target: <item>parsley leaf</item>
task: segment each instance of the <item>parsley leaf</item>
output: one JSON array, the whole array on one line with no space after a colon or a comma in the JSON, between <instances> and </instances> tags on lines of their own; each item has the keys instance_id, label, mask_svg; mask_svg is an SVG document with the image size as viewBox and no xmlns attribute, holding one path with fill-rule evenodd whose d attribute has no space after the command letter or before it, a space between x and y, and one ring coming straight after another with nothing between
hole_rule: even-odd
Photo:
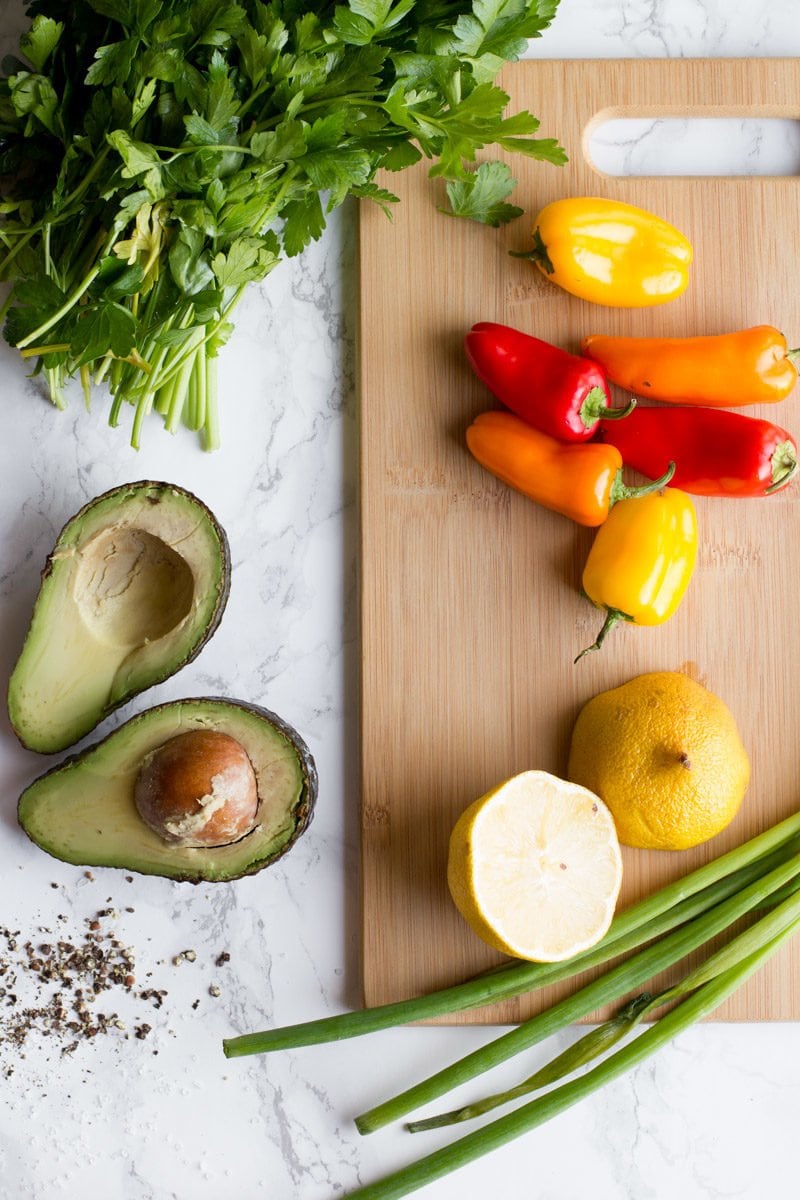
<instances>
[{"instance_id":1,"label":"parsley leaf","mask_svg":"<svg viewBox=\"0 0 800 1200\"><path fill-rule=\"evenodd\" d=\"M557 10L557 0L342 0L311 6L301 0L90 0L30 0L31 23L0 87L0 171L6 181L0 206L0 278L12 283L4 336L39 360L58 405L65 380L78 372L109 381L112 424L133 405L132 443L138 445L146 413L159 411L172 431L183 418L212 448L219 438L214 383L206 368L231 333L233 308L247 284L263 279L283 257L298 255L323 234L328 214L349 197L374 202L389 216L398 200L379 174L400 171L426 160L429 175L444 179L451 214L495 226L520 214L510 199L514 183L509 167L485 159L488 146L555 164L565 161L564 151L529 112L508 112L509 97L495 82L499 67L521 55L529 39L540 36Z\"/></svg>"},{"instance_id":2,"label":"parsley leaf","mask_svg":"<svg viewBox=\"0 0 800 1200\"><path fill-rule=\"evenodd\" d=\"M262 238L242 237L234 241L226 254L220 253L211 260L211 267L221 288L233 287L238 288L249 282L260 280L276 265L279 257L277 239L274 234Z\"/></svg>"},{"instance_id":3,"label":"parsley leaf","mask_svg":"<svg viewBox=\"0 0 800 1200\"><path fill-rule=\"evenodd\" d=\"M464 217L495 227L523 214L523 210L506 202L516 183L507 165L496 162L482 164L464 180L447 183L447 192L453 215Z\"/></svg>"},{"instance_id":4,"label":"parsley leaf","mask_svg":"<svg viewBox=\"0 0 800 1200\"><path fill-rule=\"evenodd\" d=\"M320 237L325 227L325 219L319 195L312 191L300 198L289 203L284 210L284 218L285 222L282 234L283 246L287 256L292 257L301 253L311 241L316 240Z\"/></svg>"},{"instance_id":5,"label":"parsley leaf","mask_svg":"<svg viewBox=\"0 0 800 1200\"><path fill-rule=\"evenodd\" d=\"M63 33L64 27L63 23L42 15L35 17L30 28L20 39L20 51L35 68L37 72L41 72L45 64L54 51Z\"/></svg>"}]
</instances>

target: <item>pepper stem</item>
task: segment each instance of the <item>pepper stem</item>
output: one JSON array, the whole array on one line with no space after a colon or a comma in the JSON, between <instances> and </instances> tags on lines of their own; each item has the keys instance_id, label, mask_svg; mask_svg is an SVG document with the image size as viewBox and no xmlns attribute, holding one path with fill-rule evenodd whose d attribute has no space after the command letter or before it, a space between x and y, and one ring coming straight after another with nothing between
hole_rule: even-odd
<instances>
[{"instance_id":1,"label":"pepper stem","mask_svg":"<svg viewBox=\"0 0 800 1200\"><path fill-rule=\"evenodd\" d=\"M771 457L771 473L772 483L766 490L765 494L769 495L785 486L795 473L798 466L797 454L794 444L789 440L785 440L777 445Z\"/></svg>"},{"instance_id":2,"label":"pepper stem","mask_svg":"<svg viewBox=\"0 0 800 1200\"><path fill-rule=\"evenodd\" d=\"M633 397L625 408L611 408L608 404L608 394L602 386L596 385L589 390L579 410L579 416L586 429L590 429L601 419L615 420L628 416L636 406L637 402Z\"/></svg>"},{"instance_id":3,"label":"pepper stem","mask_svg":"<svg viewBox=\"0 0 800 1200\"><path fill-rule=\"evenodd\" d=\"M795 365L800 357L800 347L787 350L785 357Z\"/></svg>"},{"instance_id":4,"label":"pepper stem","mask_svg":"<svg viewBox=\"0 0 800 1200\"><path fill-rule=\"evenodd\" d=\"M622 468L618 471L611 488L609 502L609 508L620 500L635 498L647 495L657 491L666 486L675 474L676 464L672 461L665 472L659 479L637 487L631 487L624 484L622 480Z\"/></svg>"},{"instance_id":5,"label":"pepper stem","mask_svg":"<svg viewBox=\"0 0 800 1200\"><path fill-rule=\"evenodd\" d=\"M608 634L615 625L621 621L633 622L633 617L619 610L612 608L607 608L605 621L594 643L582 650L573 661L575 665L582 657L593 651L599 650Z\"/></svg>"},{"instance_id":6,"label":"pepper stem","mask_svg":"<svg viewBox=\"0 0 800 1200\"><path fill-rule=\"evenodd\" d=\"M510 256L532 261L541 267L548 274L553 274L555 270L554 266L547 252L546 246L543 240L538 225L533 234L533 248L529 251L510 251Z\"/></svg>"}]
</instances>

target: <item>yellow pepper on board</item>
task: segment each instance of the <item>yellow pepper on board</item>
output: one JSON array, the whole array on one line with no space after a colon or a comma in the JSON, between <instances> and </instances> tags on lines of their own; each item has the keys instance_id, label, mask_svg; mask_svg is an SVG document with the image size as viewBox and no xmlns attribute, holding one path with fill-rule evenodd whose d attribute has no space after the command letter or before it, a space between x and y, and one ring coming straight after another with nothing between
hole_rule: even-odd
<instances>
[{"instance_id":1,"label":"yellow pepper on board","mask_svg":"<svg viewBox=\"0 0 800 1200\"><path fill-rule=\"evenodd\" d=\"M660 217L631 205L606 198L580 197L559 200L544 206L534 221L534 249L514 256L529 258L550 280L577 297L606 306L632 308L663 304L680 296L688 285L693 249L686 237Z\"/></svg>"},{"instance_id":2,"label":"yellow pepper on board","mask_svg":"<svg viewBox=\"0 0 800 1200\"><path fill-rule=\"evenodd\" d=\"M671 617L683 599L694 569L697 551L697 526L695 509L691 498L679 489L667 488L657 493L619 501L599 529L585 564L582 580L584 593L595 605L606 610L605 621L595 642L579 654L576 661L591 650L599 649L608 633L618 622L625 621L638 625L659 625Z\"/></svg>"}]
</instances>

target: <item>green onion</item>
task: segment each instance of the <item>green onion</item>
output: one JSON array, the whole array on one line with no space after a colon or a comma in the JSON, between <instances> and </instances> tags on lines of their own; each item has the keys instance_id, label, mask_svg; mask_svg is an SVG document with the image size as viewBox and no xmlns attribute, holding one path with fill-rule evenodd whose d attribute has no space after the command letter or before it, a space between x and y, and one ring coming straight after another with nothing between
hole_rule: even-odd
<instances>
[{"instance_id":1,"label":"green onion","mask_svg":"<svg viewBox=\"0 0 800 1200\"><path fill-rule=\"evenodd\" d=\"M579 974L645 942L694 915L741 885L734 874L745 871L747 883L765 869L768 856L787 846L800 835L800 814L795 815L636 903L615 918L606 936L594 948L562 964L514 963L471 980L423 996L281 1028L256 1032L223 1040L223 1051L228 1058L341 1040L401 1025L435 1018L500 1002ZM695 899L702 907L693 911L680 905Z\"/></svg>"},{"instance_id":2,"label":"green onion","mask_svg":"<svg viewBox=\"0 0 800 1200\"><path fill-rule=\"evenodd\" d=\"M790 926L743 962L712 979L641 1034L632 1042L577 1079L556 1088L505 1116L374 1183L346 1194L346 1200L397 1200L490 1152L539 1126L640 1063L692 1024L710 1014L757 970L794 931L795 925Z\"/></svg>"},{"instance_id":3,"label":"green onion","mask_svg":"<svg viewBox=\"0 0 800 1200\"><path fill-rule=\"evenodd\" d=\"M510 1031L403 1092L357 1117L356 1124L361 1133L370 1133L499 1064L576 1020L634 990L660 971L668 968L723 931L753 908L763 905L770 893L800 873L799 854L708 911L616 966L597 979Z\"/></svg>"},{"instance_id":4,"label":"green onion","mask_svg":"<svg viewBox=\"0 0 800 1200\"><path fill-rule=\"evenodd\" d=\"M516 1086L460 1108L425 1119L407 1123L405 1128L412 1132L421 1132L477 1118L495 1108L513 1101L558 1081L606 1052L626 1035L650 1008L653 1000L649 993L643 993L627 1003L614 1017L592 1029L543 1067Z\"/></svg>"},{"instance_id":5,"label":"green onion","mask_svg":"<svg viewBox=\"0 0 800 1200\"><path fill-rule=\"evenodd\" d=\"M545 1087L551 1090L499 1119L379 1181L347 1194L365 1200L396 1200L537 1127L650 1055L687 1026L711 1013L800 927L800 818L798 814L650 896L616 917L604 939L596 947L564 964L513 963L499 966L478 978L425 997L225 1041L225 1053L230 1056L333 1040L493 1002L580 973L634 951L599 977L497 1039L355 1119L360 1132L369 1133L501 1063L577 1019L629 994L623 1008L516 1086L450 1112L411 1123L406 1127L415 1132L470 1119ZM768 911L681 978L655 995L630 993L723 933L756 908ZM622 1048L613 1049L654 1010L675 1005ZM566 1083L551 1086L600 1058L600 1062Z\"/></svg>"},{"instance_id":6,"label":"green onion","mask_svg":"<svg viewBox=\"0 0 800 1200\"><path fill-rule=\"evenodd\" d=\"M646 993L628 1002L618 1014L586 1035L519 1085L448 1113L407 1124L406 1128L414 1133L475 1118L495 1108L538 1090L573 1072L605 1052L656 1009L684 996L718 975L735 967L767 943L800 920L800 899L795 895L800 889L800 879L794 879L785 887L790 889L789 897L767 916L737 937L677 983L653 997Z\"/></svg>"}]
</instances>

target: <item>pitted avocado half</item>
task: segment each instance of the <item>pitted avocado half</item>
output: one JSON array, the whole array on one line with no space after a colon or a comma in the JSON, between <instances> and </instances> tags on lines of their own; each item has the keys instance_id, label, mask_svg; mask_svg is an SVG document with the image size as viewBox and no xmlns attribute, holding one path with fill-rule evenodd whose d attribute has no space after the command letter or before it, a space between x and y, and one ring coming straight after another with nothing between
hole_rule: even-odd
<instances>
[{"instance_id":1,"label":"pitted avocado half","mask_svg":"<svg viewBox=\"0 0 800 1200\"><path fill-rule=\"evenodd\" d=\"M117 487L87 504L65 525L47 561L28 632L9 684L8 706L11 723L23 745L32 750L53 754L75 743L122 703L168 677L192 660L217 628L227 600L230 578L230 557L226 535L208 508L189 492L167 483L144 481Z\"/></svg>"},{"instance_id":2,"label":"pitted avocado half","mask_svg":"<svg viewBox=\"0 0 800 1200\"><path fill-rule=\"evenodd\" d=\"M192 882L223 882L258 872L282 856L309 826L317 794L317 774L314 761L304 741L286 722L267 710L239 701L220 698L195 698L160 705L137 715L101 741L44 774L26 789L18 803L18 820L29 837L51 856L78 865L113 867ZM145 758L175 735L196 729L216 730L234 737L246 750L257 778L258 802L255 828L237 841L217 847L186 847L167 844L142 821L134 802L134 783Z\"/></svg>"}]
</instances>

